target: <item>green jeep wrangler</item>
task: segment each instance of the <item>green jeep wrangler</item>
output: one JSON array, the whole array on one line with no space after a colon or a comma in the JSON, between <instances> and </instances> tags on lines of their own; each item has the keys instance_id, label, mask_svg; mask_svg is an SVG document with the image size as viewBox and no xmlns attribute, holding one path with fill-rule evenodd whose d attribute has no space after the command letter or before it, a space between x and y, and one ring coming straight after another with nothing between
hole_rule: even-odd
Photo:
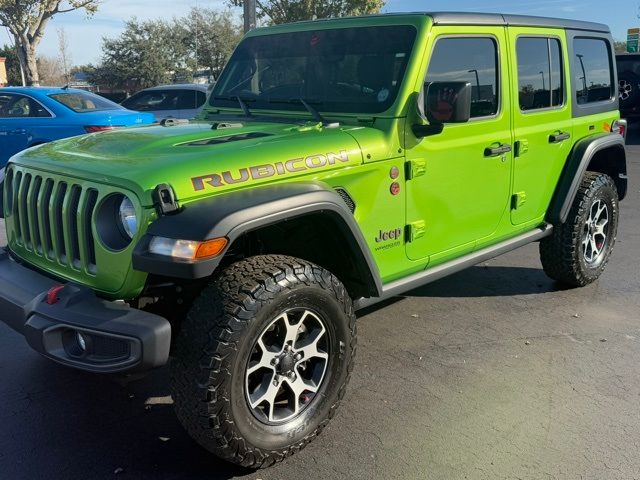
<instances>
[{"instance_id":1,"label":"green jeep wrangler","mask_svg":"<svg viewBox=\"0 0 640 480\"><path fill-rule=\"evenodd\" d=\"M356 311L529 243L539 241L542 266L549 276L568 286L583 286L596 280L607 265L616 237L620 201L627 191L624 122L620 120L611 34L605 25L556 19L488 14L417 13L305 22L254 30L238 46L215 87L201 119L190 124L177 121L149 127L84 135L29 149L13 157L6 168L2 202L9 246L0 254L0 316L38 352L62 364L91 372L135 374L168 363L177 416L191 436L207 449L225 459L249 467L266 467L305 447L334 415L351 373L356 346Z\"/></svg>"}]
</instances>

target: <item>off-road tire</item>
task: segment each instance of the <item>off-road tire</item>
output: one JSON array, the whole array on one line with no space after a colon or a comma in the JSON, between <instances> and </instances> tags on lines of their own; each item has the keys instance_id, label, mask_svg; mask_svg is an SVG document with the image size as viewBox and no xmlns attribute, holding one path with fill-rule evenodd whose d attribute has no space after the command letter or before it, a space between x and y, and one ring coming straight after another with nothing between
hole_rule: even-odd
<instances>
[{"instance_id":1,"label":"off-road tire","mask_svg":"<svg viewBox=\"0 0 640 480\"><path fill-rule=\"evenodd\" d=\"M177 416L184 428L203 447L225 460L250 468L268 467L299 451L317 436L333 416L344 393L351 373L356 347L356 324L352 302L342 283L328 271L309 262L287 256L270 255L252 257L233 264L220 273L202 292L194 302L182 326L170 366L171 386ZM296 417L284 424L266 425L256 419L245 397L245 375L248 359L258 339L272 318L293 305L313 309L323 315L327 322L326 330L336 348L331 349L323 382L312 402Z\"/></svg>"},{"instance_id":2,"label":"off-road tire","mask_svg":"<svg viewBox=\"0 0 640 480\"><path fill-rule=\"evenodd\" d=\"M580 287L585 286L597 280L604 270L609 260L616 240L619 212L619 200L616 187L612 178L608 175L596 172L587 172L582 181L565 223L554 225L553 234L540 242L540 255L544 271L551 278L567 286L574 287ZM609 217L609 229L603 251L597 262L590 263L585 260L582 243L585 227L592 207L599 199L608 207Z\"/></svg>"}]
</instances>

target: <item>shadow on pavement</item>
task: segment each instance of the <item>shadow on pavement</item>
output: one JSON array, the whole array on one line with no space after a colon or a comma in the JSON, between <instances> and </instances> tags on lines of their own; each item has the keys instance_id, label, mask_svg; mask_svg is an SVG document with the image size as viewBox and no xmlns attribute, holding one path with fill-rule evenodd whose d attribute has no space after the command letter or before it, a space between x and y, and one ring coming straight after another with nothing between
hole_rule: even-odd
<instances>
[{"instance_id":1,"label":"shadow on pavement","mask_svg":"<svg viewBox=\"0 0 640 480\"><path fill-rule=\"evenodd\" d=\"M566 290L567 288L550 279L541 268L510 267L496 266L476 266L409 292L406 296L415 297L465 298L470 297L496 297L520 295L534 295L549 292Z\"/></svg>"},{"instance_id":2,"label":"shadow on pavement","mask_svg":"<svg viewBox=\"0 0 640 480\"><path fill-rule=\"evenodd\" d=\"M167 368L161 369L142 379L125 384L109 377L75 372L36 357L32 357L20 367L23 380L36 391L25 393L33 399L27 412L20 412L20 422L6 422L4 428L9 443L1 449L6 453L11 452L11 439L34 448L29 452L22 452L3 468L2 478L46 478L50 480L81 478L154 479L193 479L222 480L244 475L251 472L217 459L189 438L183 430L174 414L169 394ZM39 433L30 439L19 438L35 434ZM25 404L24 397L15 399ZM12 395L3 392L3 397Z\"/></svg>"},{"instance_id":3,"label":"shadow on pavement","mask_svg":"<svg viewBox=\"0 0 640 480\"><path fill-rule=\"evenodd\" d=\"M456 298L487 297L497 297L519 295L533 295L548 292L567 290L567 288L550 279L541 268L510 267L504 266L476 266L413 290L401 296L394 297L365 309L358 311L358 317L362 317L374 312L392 305L408 297Z\"/></svg>"}]
</instances>

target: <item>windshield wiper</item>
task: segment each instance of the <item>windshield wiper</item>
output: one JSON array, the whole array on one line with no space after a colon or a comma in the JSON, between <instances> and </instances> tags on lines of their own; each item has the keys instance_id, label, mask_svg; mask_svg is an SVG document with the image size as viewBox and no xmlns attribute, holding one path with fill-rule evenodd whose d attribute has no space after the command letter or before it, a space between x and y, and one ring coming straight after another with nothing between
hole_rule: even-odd
<instances>
[{"instance_id":1,"label":"windshield wiper","mask_svg":"<svg viewBox=\"0 0 640 480\"><path fill-rule=\"evenodd\" d=\"M327 121L316 108L311 105L311 100L306 100L303 98L297 98L293 99L286 100L282 99L268 99L268 103L284 103L291 104L298 103L304 106L305 108L311 115L314 120L321 123L326 126L332 126L337 125ZM321 102L312 102L317 104L321 104Z\"/></svg>"},{"instance_id":2,"label":"windshield wiper","mask_svg":"<svg viewBox=\"0 0 640 480\"><path fill-rule=\"evenodd\" d=\"M214 99L219 100L237 101L246 117L252 117L252 114L246 103L250 99L244 99L239 96L214 96Z\"/></svg>"}]
</instances>

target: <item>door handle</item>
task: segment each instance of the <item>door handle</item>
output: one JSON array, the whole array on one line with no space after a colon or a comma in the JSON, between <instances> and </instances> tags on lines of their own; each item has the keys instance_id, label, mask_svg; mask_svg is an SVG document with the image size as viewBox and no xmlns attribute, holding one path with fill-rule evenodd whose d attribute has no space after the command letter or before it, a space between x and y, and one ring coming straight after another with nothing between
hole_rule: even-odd
<instances>
[{"instance_id":1,"label":"door handle","mask_svg":"<svg viewBox=\"0 0 640 480\"><path fill-rule=\"evenodd\" d=\"M549 137L549 143L559 143L569 139L570 138L570 134L565 132L559 132L557 133L551 134Z\"/></svg>"},{"instance_id":2,"label":"door handle","mask_svg":"<svg viewBox=\"0 0 640 480\"><path fill-rule=\"evenodd\" d=\"M17 128L19 129L15 129L8 132L11 134L23 134L27 133L26 129L21 128Z\"/></svg>"},{"instance_id":3,"label":"door handle","mask_svg":"<svg viewBox=\"0 0 640 480\"><path fill-rule=\"evenodd\" d=\"M512 151L512 146L509 144L502 144L495 147L486 147L484 153L485 157L496 157L508 153Z\"/></svg>"}]
</instances>

